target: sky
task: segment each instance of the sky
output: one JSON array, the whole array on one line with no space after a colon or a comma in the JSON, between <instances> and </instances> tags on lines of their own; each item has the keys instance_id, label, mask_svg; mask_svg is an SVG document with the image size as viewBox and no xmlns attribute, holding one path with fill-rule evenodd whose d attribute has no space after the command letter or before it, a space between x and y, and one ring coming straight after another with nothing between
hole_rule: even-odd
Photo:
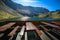
<instances>
[{"instance_id":1,"label":"sky","mask_svg":"<svg viewBox=\"0 0 60 40\"><path fill-rule=\"evenodd\" d=\"M58 9L60 10L60 0L11 0L19 4L21 4L25 6L29 6L38 7L42 7L46 8L51 11L54 11Z\"/></svg>"}]
</instances>

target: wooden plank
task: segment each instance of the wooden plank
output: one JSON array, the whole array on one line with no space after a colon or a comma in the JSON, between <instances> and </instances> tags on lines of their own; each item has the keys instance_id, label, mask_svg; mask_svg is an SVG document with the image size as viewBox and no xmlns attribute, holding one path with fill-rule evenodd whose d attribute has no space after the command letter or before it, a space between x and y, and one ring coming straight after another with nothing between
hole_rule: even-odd
<instances>
[{"instance_id":1,"label":"wooden plank","mask_svg":"<svg viewBox=\"0 0 60 40\"><path fill-rule=\"evenodd\" d=\"M32 26L28 21L26 24L26 30L35 30L34 26L33 28Z\"/></svg>"},{"instance_id":2,"label":"wooden plank","mask_svg":"<svg viewBox=\"0 0 60 40\"><path fill-rule=\"evenodd\" d=\"M58 40L58 39L46 31L45 31L49 36L53 38L53 40Z\"/></svg>"},{"instance_id":3,"label":"wooden plank","mask_svg":"<svg viewBox=\"0 0 60 40\"><path fill-rule=\"evenodd\" d=\"M53 23L57 25L60 25L60 23L58 22L53 21L50 23Z\"/></svg>"},{"instance_id":4,"label":"wooden plank","mask_svg":"<svg viewBox=\"0 0 60 40\"><path fill-rule=\"evenodd\" d=\"M41 29L42 35L40 35L41 39L44 40L51 40Z\"/></svg>"},{"instance_id":5,"label":"wooden plank","mask_svg":"<svg viewBox=\"0 0 60 40\"><path fill-rule=\"evenodd\" d=\"M15 24L16 23L9 23L5 25L0 27L0 32L4 31L11 27L11 26Z\"/></svg>"},{"instance_id":6,"label":"wooden plank","mask_svg":"<svg viewBox=\"0 0 60 40\"><path fill-rule=\"evenodd\" d=\"M19 32L21 36L24 34L25 26L23 26L20 32Z\"/></svg>"},{"instance_id":7,"label":"wooden plank","mask_svg":"<svg viewBox=\"0 0 60 40\"><path fill-rule=\"evenodd\" d=\"M30 23L32 26L33 27L34 27L36 31L38 34L38 35L42 35L42 32L37 28L36 27L33 23L30 22Z\"/></svg>"},{"instance_id":8,"label":"wooden plank","mask_svg":"<svg viewBox=\"0 0 60 40\"><path fill-rule=\"evenodd\" d=\"M27 33L26 31L25 34L25 40L28 40Z\"/></svg>"},{"instance_id":9,"label":"wooden plank","mask_svg":"<svg viewBox=\"0 0 60 40\"><path fill-rule=\"evenodd\" d=\"M9 36L13 36L19 27L20 26L16 26L8 35Z\"/></svg>"},{"instance_id":10,"label":"wooden plank","mask_svg":"<svg viewBox=\"0 0 60 40\"><path fill-rule=\"evenodd\" d=\"M4 34L5 33L0 33L0 39Z\"/></svg>"},{"instance_id":11,"label":"wooden plank","mask_svg":"<svg viewBox=\"0 0 60 40\"><path fill-rule=\"evenodd\" d=\"M50 26L55 28L60 29L60 27L49 23L45 22L40 22L42 23Z\"/></svg>"},{"instance_id":12,"label":"wooden plank","mask_svg":"<svg viewBox=\"0 0 60 40\"><path fill-rule=\"evenodd\" d=\"M40 28L41 27L46 31L51 31L47 29L47 28L40 24Z\"/></svg>"},{"instance_id":13,"label":"wooden plank","mask_svg":"<svg viewBox=\"0 0 60 40\"><path fill-rule=\"evenodd\" d=\"M16 40L21 40L21 37L19 32L16 38Z\"/></svg>"},{"instance_id":14,"label":"wooden plank","mask_svg":"<svg viewBox=\"0 0 60 40\"><path fill-rule=\"evenodd\" d=\"M16 40L21 40L22 36L23 36L25 28L25 26L23 26L21 30L18 34Z\"/></svg>"}]
</instances>

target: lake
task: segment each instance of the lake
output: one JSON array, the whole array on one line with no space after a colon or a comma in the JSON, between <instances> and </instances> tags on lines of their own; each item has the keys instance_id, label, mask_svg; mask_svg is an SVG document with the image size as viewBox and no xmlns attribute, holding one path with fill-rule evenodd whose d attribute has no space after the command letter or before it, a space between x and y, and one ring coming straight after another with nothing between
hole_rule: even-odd
<instances>
[{"instance_id":1,"label":"lake","mask_svg":"<svg viewBox=\"0 0 60 40\"><path fill-rule=\"evenodd\" d=\"M17 21L34 21L45 20L60 20L60 18L43 18L31 17L24 17L20 18L15 18L5 19L9 21L14 21L12 20Z\"/></svg>"}]
</instances>

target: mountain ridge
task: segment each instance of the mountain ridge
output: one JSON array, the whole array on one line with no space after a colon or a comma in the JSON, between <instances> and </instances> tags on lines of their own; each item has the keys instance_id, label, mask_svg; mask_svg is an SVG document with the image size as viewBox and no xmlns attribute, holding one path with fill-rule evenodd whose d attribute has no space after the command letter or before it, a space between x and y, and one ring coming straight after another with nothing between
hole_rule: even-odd
<instances>
[{"instance_id":1,"label":"mountain ridge","mask_svg":"<svg viewBox=\"0 0 60 40\"><path fill-rule=\"evenodd\" d=\"M24 16L30 16L31 17L39 15L39 13L48 13L50 11L48 9L41 7L36 7L28 6L24 6L20 4L15 3L11 0L5 1L7 0L2 0L6 5L13 9L17 11ZM25 12L26 10L26 14ZM27 12L27 10L28 10L28 11ZM22 11L24 12L21 12ZM28 14L28 12L29 12L29 13Z\"/></svg>"},{"instance_id":2,"label":"mountain ridge","mask_svg":"<svg viewBox=\"0 0 60 40\"><path fill-rule=\"evenodd\" d=\"M39 18L60 18L60 10L56 10L56 11L49 11L48 9L41 7L24 6L20 4L15 3L12 1L11 0L7 0L7 1L6 0L0 0L0 2L1 4L0 5L3 5L2 7L4 11L7 11L9 14L12 14L15 15L15 16L18 15L19 16L20 15L21 18L22 16L24 17L27 16L27 17L39 17ZM1 1L4 3L4 5L1 3ZM1 7L1 6L0 6ZM5 7L4 7L5 6ZM1 9L1 8L0 9Z\"/></svg>"},{"instance_id":3,"label":"mountain ridge","mask_svg":"<svg viewBox=\"0 0 60 40\"><path fill-rule=\"evenodd\" d=\"M17 13L19 12L17 12L4 4L1 0L0 1L0 20L4 19L13 18L21 17L23 16Z\"/></svg>"}]
</instances>

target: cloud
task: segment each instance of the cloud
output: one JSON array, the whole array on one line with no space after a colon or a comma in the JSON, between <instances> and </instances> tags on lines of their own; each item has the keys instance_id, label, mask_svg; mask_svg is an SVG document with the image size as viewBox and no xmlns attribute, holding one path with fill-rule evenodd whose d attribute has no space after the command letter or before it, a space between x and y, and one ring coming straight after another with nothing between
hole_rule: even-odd
<instances>
[{"instance_id":1,"label":"cloud","mask_svg":"<svg viewBox=\"0 0 60 40\"><path fill-rule=\"evenodd\" d=\"M37 0L12 0L12 1L20 3L18 2L40 2Z\"/></svg>"}]
</instances>

